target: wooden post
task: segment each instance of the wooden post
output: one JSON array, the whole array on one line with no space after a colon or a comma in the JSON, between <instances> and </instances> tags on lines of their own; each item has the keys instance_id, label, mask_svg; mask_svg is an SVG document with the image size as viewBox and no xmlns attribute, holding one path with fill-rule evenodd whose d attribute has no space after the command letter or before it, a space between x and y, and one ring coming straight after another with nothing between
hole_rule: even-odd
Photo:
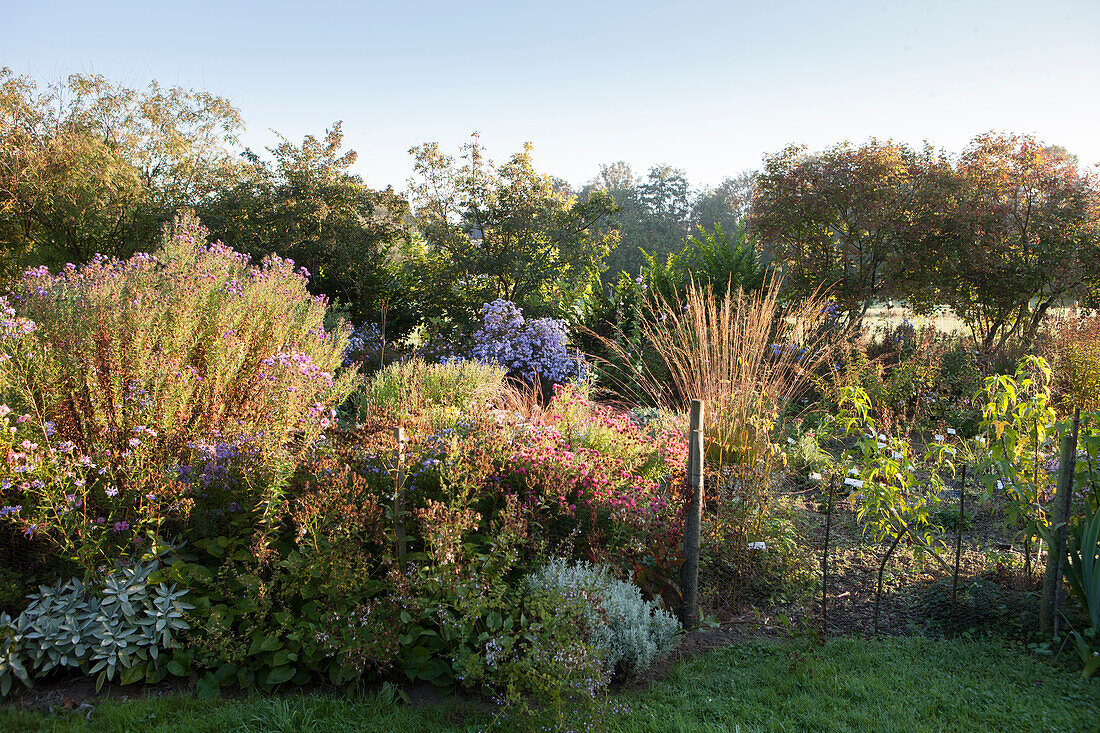
<instances>
[{"instance_id":1,"label":"wooden post","mask_svg":"<svg viewBox=\"0 0 1100 733\"><path fill-rule=\"evenodd\" d=\"M395 531L397 560L402 560L406 554L407 544L406 531L404 519L405 482L406 478L405 463L405 448L406 438L403 426L397 426L394 431L394 436L396 444L396 465L395 488L393 499L393 518Z\"/></svg>"},{"instance_id":2,"label":"wooden post","mask_svg":"<svg viewBox=\"0 0 1100 733\"><path fill-rule=\"evenodd\" d=\"M684 522L683 541L684 562L681 569L681 589L682 595L681 622L686 629L698 624L698 584L704 459L703 440L704 403L700 400L691 400L687 473L689 500Z\"/></svg>"},{"instance_id":3,"label":"wooden post","mask_svg":"<svg viewBox=\"0 0 1100 733\"><path fill-rule=\"evenodd\" d=\"M1054 636L1057 632L1057 616L1063 578L1067 528L1069 519L1073 484L1076 467L1076 455L1080 416L1079 407L1075 412L1071 433L1063 436L1060 448L1058 483L1054 500L1052 523L1052 542L1048 551L1041 601L1039 625L1041 634Z\"/></svg>"}]
</instances>

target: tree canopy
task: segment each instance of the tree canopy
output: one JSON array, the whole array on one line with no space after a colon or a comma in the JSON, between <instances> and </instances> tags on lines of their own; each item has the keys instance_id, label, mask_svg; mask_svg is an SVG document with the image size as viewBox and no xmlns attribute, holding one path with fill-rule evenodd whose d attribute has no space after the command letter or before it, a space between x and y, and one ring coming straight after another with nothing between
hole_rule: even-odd
<instances>
[{"instance_id":1,"label":"tree canopy","mask_svg":"<svg viewBox=\"0 0 1100 733\"><path fill-rule=\"evenodd\" d=\"M554 180L533 168L530 143L499 167L487 158L475 133L472 141L463 146L458 159L444 153L436 142L412 148L416 178L410 182L411 198L418 226L429 246L434 250L442 280L458 291L452 307L464 302L467 313L449 313L458 320L471 318L481 303L500 298L514 302L528 312L560 313L570 308L604 267L604 259L617 240L617 233L598 227L615 208L610 196L600 192L582 201L554 186Z\"/></svg>"},{"instance_id":2,"label":"tree canopy","mask_svg":"<svg viewBox=\"0 0 1100 733\"><path fill-rule=\"evenodd\" d=\"M976 137L959 158L953 196L941 198L946 231L911 254L927 265L935 293L929 297L949 305L970 327L984 350L998 349L1015 337L1030 346L1048 309L1066 298L1085 297L1100 279L1100 211L1095 177L1079 172L1076 158L1060 148L1045 145L1029 135L986 134Z\"/></svg>"},{"instance_id":3,"label":"tree canopy","mask_svg":"<svg viewBox=\"0 0 1100 733\"><path fill-rule=\"evenodd\" d=\"M166 90L154 81L143 92L110 82L104 76L75 74L42 90L32 80L0 68L0 245L8 265L87 260L95 251L118 256L154 245L160 225L178 209L196 205L233 180L237 171L231 150L242 124L239 113L226 99L204 92L173 87Z\"/></svg>"},{"instance_id":4,"label":"tree canopy","mask_svg":"<svg viewBox=\"0 0 1100 733\"><path fill-rule=\"evenodd\" d=\"M855 321L860 321L873 301L889 293L900 264L898 255L924 234L925 226L934 220L927 207L934 204L935 175L946 163L929 148L917 152L900 143L872 141L856 148L845 141L817 155L807 154L804 147L790 147L766 159L764 170L757 176L749 223L781 266L789 289L798 294L805 294L826 287Z\"/></svg>"},{"instance_id":5,"label":"tree canopy","mask_svg":"<svg viewBox=\"0 0 1100 733\"><path fill-rule=\"evenodd\" d=\"M360 177L347 171L356 159L356 151L344 150L341 124L337 121L321 139L308 134L299 146L280 136L280 144L268 149L272 160L265 160L249 149L243 155L245 162L239 182L212 199L202 210L203 217L215 236L237 249L258 258L272 252L291 259L310 272L312 291L340 300L355 322L378 322L383 309L391 311L390 326L395 336L407 333L414 325L418 308L401 265L411 234L408 224L409 204L390 188L379 192L366 187Z\"/></svg>"}]
</instances>

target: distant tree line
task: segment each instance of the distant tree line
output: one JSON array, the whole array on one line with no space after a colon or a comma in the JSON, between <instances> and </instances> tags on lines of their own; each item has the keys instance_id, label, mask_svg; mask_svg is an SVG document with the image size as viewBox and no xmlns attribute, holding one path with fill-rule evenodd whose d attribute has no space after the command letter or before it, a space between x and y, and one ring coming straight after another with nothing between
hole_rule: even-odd
<instances>
[{"instance_id":1,"label":"distant tree line","mask_svg":"<svg viewBox=\"0 0 1100 733\"><path fill-rule=\"evenodd\" d=\"M896 142L841 143L819 153L793 147L766 157L762 170L729 177L716 187L693 191L682 169L655 165L643 178L623 161L602 165L593 180L576 189L535 169L530 144L501 164L490 160L476 135L454 155L431 142L410 149L414 176L406 193L372 189L350 170L357 154L344 148L340 123L298 144L283 138L263 154L239 147L242 116L228 100L208 93L152 84L143 90L126 88L97 75L75 75L45 88L5 68L0 71L0 268L8 276L25 266L85 261L96 252L119 257L154 247L161 224L181 209L194 209L217 238L257 259L274 252L309 269L313 291L330 297L353 322L380 324L391 341L424 326L467 329L475 322L481 304L498 298L513 301L527 313L579 319L598 311L613 319L625 284L647 278L667 289L692 278L750 286L763 282L765 262L782 272L791 298L826 287L852 320L861 320L874 300L903 297L919 310L947 304L972 328L983 348L994 349L1013 339L1031 341L1048 309L1070 298L1095 304L1100 286L1100 212L1096 181L1069 152L1026 136L981 134L956 159L927 145L917 150Z\"/></svg>"}]
</instances>

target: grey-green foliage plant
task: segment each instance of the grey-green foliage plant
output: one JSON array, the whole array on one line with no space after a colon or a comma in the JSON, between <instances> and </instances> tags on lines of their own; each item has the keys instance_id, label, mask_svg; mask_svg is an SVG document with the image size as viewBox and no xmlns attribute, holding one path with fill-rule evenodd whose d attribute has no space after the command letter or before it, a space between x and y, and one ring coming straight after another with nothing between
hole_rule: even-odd
<instances>
[{"instance_id":1,"label":"grey-green foliage plant","mask_svg":"<svg viewBox=\"0 0 1100 733\"><path fill-rule=\"evenodd\" d=\"M556 588L566 599L581 597L585 602L589 641L598 651L608 672L621 669L634 675L648 668L657 656L670 648L680 627L676 619L654 602L644 600L638 587L613 577L606 566L594 566L584 562L571 564L563 559L555 559L526 578L530 589Z\"/></svg>"},{"instance_id":2,"label":"grey-green foliage plant","mask_svg":"<svg viewBox=\"0 0 1100 733\"><path fill-rule=\"evenodd\" d=\"M31 674L40 676L56 668L79 668L89 675L97 675L97 689L117 675L123 684L163 678L167 673L167 662L162 664L161 650L180 647L172 635L188 628L183 613L194 607L182 600L188 590L149 581L158 566L157 561L117 569L109 574L100 588L87 585L78 579L60 581L52 587L41 586L39 592L28 597L30 603L15 621L0 615L0 634L4 635L0 649L0 692L8 693L13 676L29 686Z\"/></svg>"}]
</instances>

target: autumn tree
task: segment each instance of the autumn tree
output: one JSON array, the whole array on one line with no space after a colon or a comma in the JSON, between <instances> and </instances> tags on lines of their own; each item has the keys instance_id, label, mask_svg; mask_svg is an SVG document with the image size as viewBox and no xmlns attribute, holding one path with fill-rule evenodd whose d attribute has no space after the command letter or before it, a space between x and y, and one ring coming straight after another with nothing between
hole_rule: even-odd
<instances>
[{"instance_id":1,"label":"autumn tree","mask_svg":"<svg viewBox=\"0 0 1100 733\"><path fill-rule=\"evenodd\" d=\"M828 288L855 323L861 321L872 302L890 292L901 261L899 257L914 239L925 237L929 229L937 226L936 205L943 172L950 169L944 158L927 146L918 152L893 141L881 143L874 139L856 148L845 141L817 155L808 155L803 147L790 147L767 159L763 170L757 177L748 225L783 269L786 284L795 294L806 294L820 288Z\"/></svg>"},{"instance_id":2,"label":"autumn tree","mask_svg":"<svg viewBox=\"0 0 1100 733\"><path fill-rule=\"evenodd\" d=\"M747 216L751 202L755 174L750 171L745 171L735 176L727 177L718 186L705 188L697 192L692 201L690 219L693 231L699 228L711 229L718 225L726 231L733 231Z\"/></svg>"},{"instance_id":3,"label":"autumn tree","mask_svg":"<svg viewBox=\"0 0 1100 733\"><path fill-rule=\"evenodd\" d=\"M919 251L941 301L949 305L971 329L984 352L999 350L1016 338L1026 347L1033 342L1041 322L1051 307L1066 299L1085 295L1100 279L1100 213L1096 178L1079 171L1076 158L1061 148L1048 146L1030 136L986 133L973 139L956 165L956 190L945 210L947 235L931 241Z\"/></svg>"},{"instance_id":4,"label":"autumn tree","mask_svg":"<svg viewBox=\"0 0 1100 733\"><path fill-rule=\"evenodd\" d=\"M476 136L462 148L458 159L444 153L436 142L413 147L415 177L409 184L417 225L433 252L434 261L440 269L436 287L452 293L447 315L457 321L471 321L482 302L500 298L510 300L528 312L560 313L572 306L603 268L604 259L618 235L599 226L615 208L610 196L600 191L582 200L555 187L552 179L533 168L530 143L499 167L487 158Z\"/></svg>"},{"instance_id":5,"label":"autumn tree","mask_svg":"<svg viewBox=\"0 0 1100 733\"><path fill-rule=\"evenodd\" d=\"M75 75L43 89L27 77L15 75L7 68L0 70L0 246L9 263L83 261L96 252L121 255L154 245L161 222L181 208L194 206L234 179L237 170L230 151L241 125L240 116L227 100L209 93L178 88L164 89L154 81L143 92L115 84L98 75Z\"/></svg>"}]
</instances>

